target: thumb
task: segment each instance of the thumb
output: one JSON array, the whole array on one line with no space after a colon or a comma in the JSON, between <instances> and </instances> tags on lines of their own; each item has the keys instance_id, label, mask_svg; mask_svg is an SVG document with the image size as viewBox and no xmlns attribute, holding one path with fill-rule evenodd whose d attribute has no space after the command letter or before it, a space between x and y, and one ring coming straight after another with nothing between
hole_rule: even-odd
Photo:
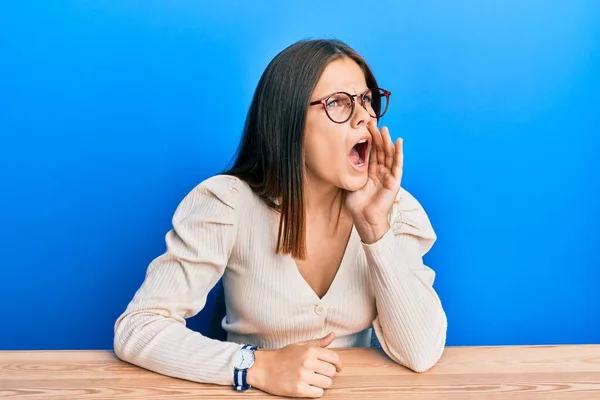
<instances>
[{"instance_id":1,"label":"thumb","mask_svg":"<svg viewBox=\"0 0 600 400\"><path fill-rule=\"evenodd\" d=\"M329 334L322 338L314 340L314 345L324 348L325 348L331 344L335 338L335 334L334 332L330 332Z\"/></svg>"}]
</instances>

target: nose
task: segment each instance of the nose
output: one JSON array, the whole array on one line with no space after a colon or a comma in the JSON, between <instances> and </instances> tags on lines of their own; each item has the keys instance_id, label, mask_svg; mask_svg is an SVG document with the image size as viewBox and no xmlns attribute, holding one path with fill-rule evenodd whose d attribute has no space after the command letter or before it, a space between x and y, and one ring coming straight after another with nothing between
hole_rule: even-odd
<instances>
[{"instance_id":1,"label":"nose","mask_svg":"<svg viewBox=\"0 0 600 400\"><path fill-rule=\"evenodd\" d=\"M363 106L361 101L357 98L355 103L353 115L351 119L351 125L354 129L362 126L366 126L372 118L367 111Z\"/></svg>"}]
</instances>

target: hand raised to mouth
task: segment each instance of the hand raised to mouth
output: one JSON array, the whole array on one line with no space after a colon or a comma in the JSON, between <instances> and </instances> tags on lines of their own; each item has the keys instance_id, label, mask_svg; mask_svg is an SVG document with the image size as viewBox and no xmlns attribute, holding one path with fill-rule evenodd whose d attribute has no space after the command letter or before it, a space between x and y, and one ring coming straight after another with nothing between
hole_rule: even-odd
<instances>
[{"instance_id":1,"label":"hand raised to mouth","mask_svg":"<svg viewBox=\"0 0 600 400\"><path fill-rule=\"evenodd\" d=\"M399 138L393 143L387 127L383 127L380 132L375 121L369 121L368 127L373 139L371 154L369 158L368 180L362 188L356 191L347 193L346 204L352 215L358 233L365 244L372 244L381 238L389 229L388 217L400 188L403 169L403 140Z\"/></svg>"}]
</instances>

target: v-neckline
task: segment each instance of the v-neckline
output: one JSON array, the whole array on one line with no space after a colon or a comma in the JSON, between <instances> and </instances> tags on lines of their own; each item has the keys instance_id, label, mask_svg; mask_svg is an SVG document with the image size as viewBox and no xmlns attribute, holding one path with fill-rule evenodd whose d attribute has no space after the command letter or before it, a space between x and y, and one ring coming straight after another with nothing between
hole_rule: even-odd
<instances>
[{"instance_id":1,"label":"v-neckline","mask_svg":"<svg viewBox=\"0 0 600 400\"><path fill-rule=\"evenodd\" d=\"M330 293L334 292L337 282L341 279L340 277L344 271L347 261L349 250L351 249L357 233L353 223L340 263L332 281L324 295L320 298L319 296L306 280L301 273L295 259L290 255L287 256L291 263L291 268L294 274L300 282L300 285L304 287L304 291L308 292L313 299L319 302L325 302Z\"/></svg>"}]
</instances>

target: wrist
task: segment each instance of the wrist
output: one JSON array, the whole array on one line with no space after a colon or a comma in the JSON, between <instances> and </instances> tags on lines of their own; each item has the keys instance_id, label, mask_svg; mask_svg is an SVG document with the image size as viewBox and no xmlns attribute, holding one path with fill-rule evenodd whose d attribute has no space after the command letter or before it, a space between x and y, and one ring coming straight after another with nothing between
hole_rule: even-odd
<instances>
[{"instance_id":1,"label":"wrist","mask_svg":"<svg viewBox=\"0 0 600 400\"><path fill-rule=\"evenodd\" d=\"M261 389L264 383L266 374L265 371L265 367L268 363L269 353L272 352L267 350L259 349L254 352L255 359L254 363L252 367L248 369L247 374L247 382L250 386Z\"/></svg>"},{"instance_id":2,"label":"wrist","mask_svg":"<svg viewBox=\"0 0 600 400\"><path fill-rule=\"evenodd\" d=\"M356 226L357 231L363 243L369 245L374 243L378 241L389 231L390 227L389 223L387 221L381 224L375 225L366 223L357 225Z\"/></svg>"}]
</instances>

